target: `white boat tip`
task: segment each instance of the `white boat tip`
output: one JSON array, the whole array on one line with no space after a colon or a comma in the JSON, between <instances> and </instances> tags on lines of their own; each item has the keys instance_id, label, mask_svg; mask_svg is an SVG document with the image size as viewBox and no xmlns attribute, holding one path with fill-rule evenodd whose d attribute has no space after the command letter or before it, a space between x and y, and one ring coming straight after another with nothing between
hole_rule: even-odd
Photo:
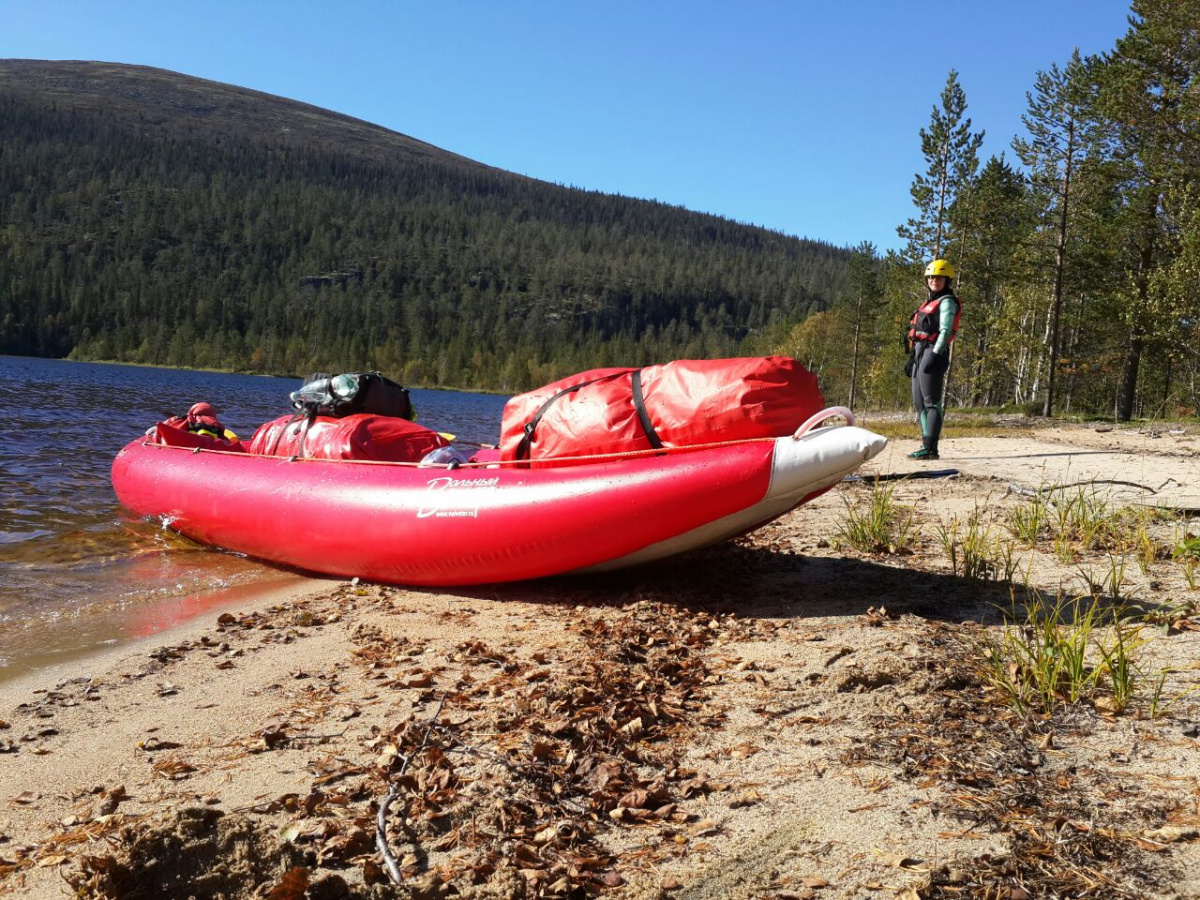
<instances>
[{"instance_id":1,"label":"white boat tip","mask_svg":"<svg viewBox=\"0 0 1200 900\"><path fill-rule=\"evenodd\" d=\"M878 434L864 429L857 429L864 432L869 437L863 451L864 455L862 460L865 462L873 458L885 449L888 443L888 439L884 436Z\"/></svg>"}]
</instances>

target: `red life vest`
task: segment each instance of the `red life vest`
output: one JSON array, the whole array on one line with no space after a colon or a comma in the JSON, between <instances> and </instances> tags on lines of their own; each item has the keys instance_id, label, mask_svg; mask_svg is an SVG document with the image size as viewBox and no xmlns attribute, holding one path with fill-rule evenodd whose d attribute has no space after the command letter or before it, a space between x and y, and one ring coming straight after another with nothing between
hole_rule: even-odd
<instances>
[{"instance_id":1,"label":"red life vest","mask_svg":"<svg viewBox=\"0 0 1200 900\"><path fill-rule=\"evenodd\" d=\"M910 341L922 340L933 344L937 341L940 329L940 315L939 310L942 299L949 296L955 300L958 307L953 320L949 341L953 342L956 336L962 311L962 303L957 296L952 293L948 292L929 299L913 314L907 335Z\"/></svg>"},{"instance_id":2,"label":"red life vest","mask_svg":"<svg viewBox=\"0 0 1200 900\"><path fill-rule=\"evenodd\" d=\"M219 432L208 427L200 429L194 428L186 417L176 416L157 424L147 435L152 437L156 443L179 447L238 452L244 452L245 447L234 433L222 428Z\"/></svg>"}]
</instances>

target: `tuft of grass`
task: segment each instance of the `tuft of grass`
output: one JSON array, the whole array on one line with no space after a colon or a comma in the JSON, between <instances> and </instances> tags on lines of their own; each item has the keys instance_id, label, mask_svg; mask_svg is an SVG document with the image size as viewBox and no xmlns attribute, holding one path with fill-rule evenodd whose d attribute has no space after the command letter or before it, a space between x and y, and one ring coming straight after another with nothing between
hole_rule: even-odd
<instances>
[{"instance_id":1,"label":"tuft of grass","mask_svg":"<svg viewBox=\"0 0 1200 900\"><path fill-rule=\"evenodd\" d=\"M1181 538L1177 538L1171 555L1175 559L1179 560L1183 559L1200 560L1200 536L1192 536L1188 530Z\"/></svg>"},{"instance_id":2,"label":"tuft of grass","mask_svg":"<svg viewBox=\"0 0 1200 900\"><path fill-rule=\"evenodd\" d=\"M1194 560L1188 558L1183 561L1183 574L1190 590L1193 591L1200 589L1200 573Z\"/></svg>"},{"instance_id":3,"label":"tuft of grass","mask_svg":"<svg viewBox=\"0 0 1200 900\"><path fill-rule=\"evenodd\" d=\"M1156 562L1170 556L1170 549L1154 538L1150 528L1162 517L1163 512L1135 506L1115 507L1097 491L1095 485L1078 485L1074 490L1043 488L1027 502L1011 508L1006 515L1005 526L1014 538L1031 548L1048 538L1056 558L1066 564L1073 564L1082 556L1098 551L1118 552L1135 557L1144 574L1148 574Z\"/></svg>"},{"instance_id":4,"label":"tuft of grass","mask_svg":"<svg viewBox=\"0 0 1200 900\"><path fill-rule=\"evenodd\" d=\"M1113 531L1113 515L1106 500L1093 490L1090 494L1084 486L1080 486L1074 494L1064 498L1059 518L1061 530L1075 540L1085 550L1099 549L1101 541Z\"/></svg>"},{"instance_id":5,"label":"tuft of grass","mask_svg":"<svg viewBox=\"0 0 1200 900\"><path fill-rule=\"evenodd\" d=\"M1023 617L1017 617L1015 600L1000 634L984 638L981 649L983 679L1007 704L1021 711L1050 716L1057 708L1088 701L1100 712L1115 715L1126 711L1140 699L1144 699L1146 712L1153 718L1161 717L1179 700L1200 689L1200 682L1170 694L1164 685L1174 669L1145 667L1139 663L1140 651L1148 640L1144 623L1134 620L1096 595L1088 597L1059 597L1052 602L1031 589L1024 604Z\"/></svg>"},{"instance_id":6,"label":"tuft of grass","mask_svg":"<svg viewBox=\"0 0 1200 900\"><path fill-rule=\"evenodd\" d=\"M1136 652L1146 641L1142 634L1142 626L1124 623L1118 620L1106 632L1099 641L1099 650L1104 662L1101 672L1107 678L1112 703L1102 705L1097 702L1097 708L1118 713L1128 708L1142 679L1142 674L1136 664Z\"/></svg>"},{"instance_id":7,"label":"tuft of grass","mask_svg":"<svg viewBox=\"0 0 1200 900\"><path fill-rule=\"evenodd\" d=\"M1097 578L1092 569L1080 569L1080 574L1090 594L1094 596L1107 596L1113 603L1119 603L1129 599L1123 592L1126 581L1126 557L1109 552L1108 557L1108 569Z\"/></svg>"},{"instance_id":8,"label":"tuft of grass","mask_svg":"<svg viewBox=\"0 0 1200 900\"><path fill-rule=\"evenodd\" d=\"M1149 575L1152 567L1162 555L1160 546L1149 533L1146 517L1140 517L1132 537L1133 549L1143 574Z\"/></svg>"},{"instance_id":9,"label":"tuft of grass","mask_svg":"<svg viewBox=\"0 0 1200 900\"><path fill-rule=\"evenodd\" d=\"M1038 592L1031 591L1025 605L1025 621L1007 624L998 638L988 638L984 650L986 681L1001 693L1008 703L1022 711L1051 712L1058 703L1074 704L1093 693L1101 673L1088 662L1088 650L1101 613L1096 600L1086 604L1079 598L1049 602Z\"/></svg>"},{"instance_id":10,"label":"tuft of grass","mask_svg":"<svg viewBox=\"0 0 1200 900\"><path fill-rule=\"evenodd\" d=\"M958 532L959 526L957 518L952 518L949 523L939 523L936 530L939 541L950 563L952 575L958 576L959 571L959 550L960 544Z\"/></svg>"},{"instance_id":11,"label":"tuft of grass","mask_svg":"<svg viewBox=\"0 0 1200 900\"><path fill-rule=\"evenodd\" d=\"M1178 701L1200 689L1200 682L1192 684L1182 690L1168 696L1165 687L1167 679L1171 674L1176 674L1179 670L1169 667L1161 670L1153 680L1148 703L1148 711L1150 718L1155 719L1161 718Z\"/></svg>"},{"instance_id":12,"label":"tuft of grass","mask_svg":"<svg viewBox=\"0 0 1200 900\"><path fill-rule=\"evenodd\" d=\"M1191 535L1190 530L1184 530L1181 537L1177 531L1173 541L1174 545L1170 553L1171 558L1180 564L1182 572L1190 591L1200 590L1200 572L1197 567L1200 562L1200 536Z\"/></svg>"},{"instance_id":13,"label":"tuft of grass","mask_svg":"<svg viewBox=\"0 0 1200 900\"><path fill-rule=\"evenodd\" d=\"M1012 535L1028 547L1034 547L1049 526L1050 507L1048 501L1044 495L1040 493L1027 503L1023 503L1011 508L1007 516L1006 526Z\"/></svg>"},{"instance_id":14,"label":"tuft of grass","mask_svg":"<svg viewBox=\"0 0 1200 900\"><path fill-rule=\"evenodd\" d=\"M995 542L993 558L997 580L1010 585L1015 583L1018 566L1018 561L1014 555L1014 544L1010 541L1003 541L997 538ZM1028 581L1028 566L1025 580Z\"/></svg>"},{"instance_id":15,"label":"tuft of grass","mask_svg":"<svg viewBox=\"0 0 1200 900\"><path fill-rule=\"evenodd\" d=\"M846 518L838 528L838 536L852 547L862 552L895 552L909 548L915 540L916 534L911 508L902 506L896 503L894 494L897 483L883 484L877 482L873 485L870 502L864 511L846 499Z\"/></svg>"},{"instance_id":16,"label":"tuft of grass","mask_svg":"<svg viewBox=\"0 0 1200 900\"><path fill-rule=\"evenodd\" d=\"M981 509L977 507L968 517L965 525L953 516L949 523L940 523L937 529L937 535L955 576L960 576L970 581L1012 583L1016 574L1017 566L1013 544L994 535L992 525L984 524Z\"/></svg>"}]
</instances>

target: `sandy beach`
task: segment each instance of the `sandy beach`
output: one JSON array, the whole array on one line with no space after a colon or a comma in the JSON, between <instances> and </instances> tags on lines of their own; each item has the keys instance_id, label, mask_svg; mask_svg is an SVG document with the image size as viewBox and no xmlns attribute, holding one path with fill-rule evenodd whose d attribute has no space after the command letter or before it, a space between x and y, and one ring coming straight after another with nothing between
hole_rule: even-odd
<instances>
[{"instance_id":1,"label":"sandy beach","mask_svg":"<svg viewBox=\"0 0 1200 900\"><path fill-rule=\"evenodd\" d=\"M1169 550L1200 530L1200 438L1195 427L1132 430L1072 426L945 440L938 464L907 461L908 444L898 440L868 467L878 475L954 467L957 477L885 482L911 533L896 546L851 547L845 535L848 510L868 510L881 487L849 482L751 536L659 565L610 575L445 592L305 578L104 656L80 660L0 686L0 896L140 898L536 897L711 898L1200 897L1200 690L1200 597L1195 572ZM1127 703L1102 686L1043 710L1014 708L992 676L1028 679L1020 664L989 666L1005 635L1002 612L1033 593L1044 598L1098 596L1100 607L1125 609L1134 645ZM1020 542L1008 524L1039 490L1062 486L1101 497L1107 511L1142 509L1137 543ZM974 535L986 546L987 565L967 572L958 553ZM377 848L379 807L386 806L386 855Z\"/></svg>"}]
</instances>

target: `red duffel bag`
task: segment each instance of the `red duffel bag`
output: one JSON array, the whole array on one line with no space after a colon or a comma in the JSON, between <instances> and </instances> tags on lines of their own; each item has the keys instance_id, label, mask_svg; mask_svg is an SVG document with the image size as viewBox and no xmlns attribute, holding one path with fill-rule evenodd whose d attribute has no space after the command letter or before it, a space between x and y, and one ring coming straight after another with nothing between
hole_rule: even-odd
<instances>
[{"instance_id":1,"label":"red duffel bag","mask_svg":"<svg viewBox=\"0 0 1200 900\"><path fill-rule=\"evenodd\" d=\"M611 368L586 371L508 400L504 411L500 444L502 459L532 461L694 445L730 440L784 436L793 432L809 417L825 408L816 377L790 357L773 356L716 360L683 360L642 368ZM569 465L578 463L565 461L554 464Z\"/></svg>"},{"instance_id":2,"label":"red duffel bag","mask_svg":"<svg viewBox=\"0 0 1200 900\"><path fill-rule=\"evenodd\" d=\"M317 459L366 460L401 462L417 462L431 450L448 445L448 441L435 431L402 418L363 413L339 417L318 416L311 419L287 415L266 423L257 429L249 444L249 453L290 457L294 456Z\"/></svg>"}]
</instances>

